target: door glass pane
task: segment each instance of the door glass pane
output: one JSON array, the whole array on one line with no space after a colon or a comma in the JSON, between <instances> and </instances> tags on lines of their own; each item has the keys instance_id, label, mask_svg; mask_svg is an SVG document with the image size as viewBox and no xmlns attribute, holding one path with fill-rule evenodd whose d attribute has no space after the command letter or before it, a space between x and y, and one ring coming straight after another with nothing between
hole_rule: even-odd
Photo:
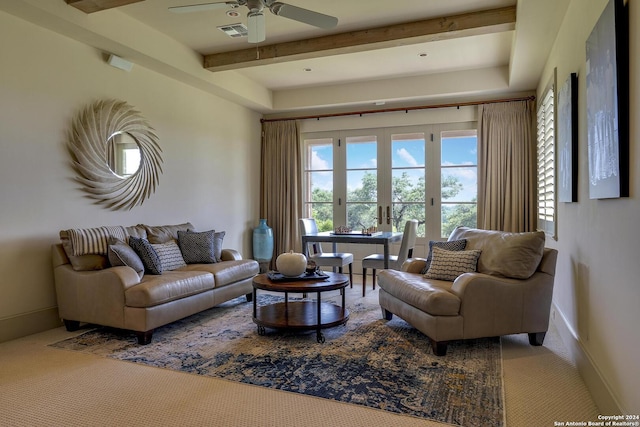
<instances>
[{"instance_id":1,"label":"door glass pane","mask_svg":"<svg viewBox=\"0 0 640 427\"><path fill-rule=\"evenodd\" d=\"M441 237L445 238L449 236L455 227L460 226L477 227L477 135L475 129L467 131L451 131L443 132L441 136Z\"/></svg>"},{"instance_id":2,"label":"door glass pane","mask_svg":"<svg viewBox=\"0 0 640 427\"><path fill-rule=\"evenodd\" d=\"M393 231L403 231L407 220L415 219L419 221L417 235L419 237L425 237L425 199L426 195L425 182L425 142L424 133L409 133L405 134L395 134L391 136L392 190L392 227Z\"/></svg>"},{"instance_id":3,"label":"door glass pane","mask_svg":"<svg viewBox=\"0 0 640 427\"><path fill-rule=\"evenodd\" d=\"M319 231L324 231L333 230L333 138L319 139L305 140L305 207L304 216L315 218L318 226Z\"/></svg>"},{"instance_id":4,"label":"door glass pane","mask_svg":"<svg viewBox=\"0 0 640 427\"><path fill-rule=\"evenodd\" d=\"M377 136L372 136L346 137L346 160L347 198L346 202L347 226L354 230L372 227L377 225L378 178L377 169Z\"/></svg>"},{"instance_id":5,"label":"door glass pane","mask_svg":"<svg viewBox=\"0 0 640 427\"><path fill-rule=\"evenodd\" d=\"M477 197L477 167L449 167L441 169L441 177L442 199L449 203L454 202L468 202L475 201Z\"/></svg>"}]
</instances>

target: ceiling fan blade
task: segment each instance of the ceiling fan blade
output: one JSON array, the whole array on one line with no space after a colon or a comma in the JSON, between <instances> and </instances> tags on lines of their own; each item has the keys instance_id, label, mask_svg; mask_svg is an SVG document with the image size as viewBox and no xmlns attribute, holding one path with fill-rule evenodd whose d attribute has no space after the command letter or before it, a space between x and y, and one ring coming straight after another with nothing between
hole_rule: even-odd
<instances>
[{"instance_id":1,"label":"ceiling fan blade","mask_svg":"<svg viewBox=\"0 0 640 427\"><path fill-rule=\"evenodd\" d=\"M248 21L247 25L248 31L248 43L259 43L265 40L266 36L265 25L265 18L263 12L252 12L247 13Z\"/></svg>"},{"instance_id":2,"label":"ceiling fan blade","mask_svg":"<svg viewBox=\"0 0 640 427\"><path fill-rule=\"evenodd\" d=\"M334 28L338 22L338 18L288 4L279 2L275 2L270 5L270 10L276 15L284 17L324 29Z\"/></svg>"},{"instance_id":3,"label":"ceiling fan blade","mask_svg":"<svg viewBox=\"0 0 640 427\"><path fill-rule=\"evenodd\" d=\"M226 2L218 2L198 4L190 5L169 7L168 10L175 13L187 13L205 11L209 10L226 8L231 7L238 7L239 5L237 1L228 1Z\"/></svg>"}]
</instances>

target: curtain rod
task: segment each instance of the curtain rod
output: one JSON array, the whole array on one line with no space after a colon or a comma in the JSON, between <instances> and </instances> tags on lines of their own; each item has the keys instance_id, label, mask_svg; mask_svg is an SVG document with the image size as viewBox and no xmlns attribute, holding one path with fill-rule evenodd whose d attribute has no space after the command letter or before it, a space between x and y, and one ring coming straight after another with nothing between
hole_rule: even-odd
<instances>
[{"instance_id":1,"label":"curtain rod","mask_svg":"<svg viewBox=\"0 0 640 427\"><path fill-rule=\"evenodd\" d=\"M487 101L474 101L458 103L430 105L424 106L402 107L373 110L354 111L350 112L334 113L315 115L291 117L267 119L260 119L261 123L291 120L319 119L324 118L347 116L358 115L394 112L404 111L408 113L409 111L442 108L469 106L484 104L535 100L536 96L527 96L529 97L506 98Z\"/></svg>"}]
</instances>

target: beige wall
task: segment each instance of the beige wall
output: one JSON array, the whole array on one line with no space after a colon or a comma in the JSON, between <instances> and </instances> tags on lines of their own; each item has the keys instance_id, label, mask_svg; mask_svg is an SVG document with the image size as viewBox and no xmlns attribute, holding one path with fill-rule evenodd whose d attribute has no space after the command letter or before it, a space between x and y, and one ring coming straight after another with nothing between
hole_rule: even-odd
<instances>
[{"instance_id":1,"label":"beige wall","mask_svg":"<svg viewBox=\"0 0 640 427\"><path fill-rule=\"evenodd\" d=\"M554 293L555 317L602 412L619 410L636 415L640 410L640 364L637 360L637 348L640 341L640 264L637 251L640 234L638 223L640 216L640 177L637 166L640 161L640 152L637 144L640 139L640 32L636 24L640 21L640 9L638 2L630 1L630 159L631 168L630 197L611 200L590 200L588 191L585 42L608 0L573 0L570 6L538 87L539 96L556 66L559 85L565 81L570 72L578 72L579 82L579 194L577 203L558 203L558 241L550 243L560 251Z\"/></svg>"},{"instance_id":2,"label":"beige wall","mask_svg":"<svg viewBox=\"0 0 640 427\"><path fill-rule=\"evenodd\" d=\"M200 230L213 229L226 231L225 246L240 249L246 257L251 256L250 229L257 225L260 139L260 116L254 112L136 65L130 73L106 65L103 53L90 47L0 12L0 269L0 341L51 327L56 320L56 302L50 262L50 244L57 242L59 229L105 225L166 224L190 221ZM65 147L65 136L74 114L88 103L102 98L113 98L125 101L137 108L158 132L163 153L163 170L157 190L144 204L129 211L109 211L92 203L77 187Z\"/></svg>"}]
</instances>

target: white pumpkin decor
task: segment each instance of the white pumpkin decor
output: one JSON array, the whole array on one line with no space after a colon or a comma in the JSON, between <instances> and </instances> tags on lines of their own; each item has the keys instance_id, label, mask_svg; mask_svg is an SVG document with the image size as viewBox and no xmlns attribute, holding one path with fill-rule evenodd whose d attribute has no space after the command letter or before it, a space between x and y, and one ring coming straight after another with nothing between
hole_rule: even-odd
<instances>
[{"instance_id":1,"label":"white pumpkin decor","mask_svg":"<svg viewBox=\"0 0 640 427\"><path fill-rule=\"evenodd\" d=\"M279 272L285 276L290 277L296 277L300 275L305 272L307 264L307 260L305 256L301 253L294 253L292 250L288 253L283 253L278 256L276 260L276 267Z\"/></svg>"}]
</instances>

